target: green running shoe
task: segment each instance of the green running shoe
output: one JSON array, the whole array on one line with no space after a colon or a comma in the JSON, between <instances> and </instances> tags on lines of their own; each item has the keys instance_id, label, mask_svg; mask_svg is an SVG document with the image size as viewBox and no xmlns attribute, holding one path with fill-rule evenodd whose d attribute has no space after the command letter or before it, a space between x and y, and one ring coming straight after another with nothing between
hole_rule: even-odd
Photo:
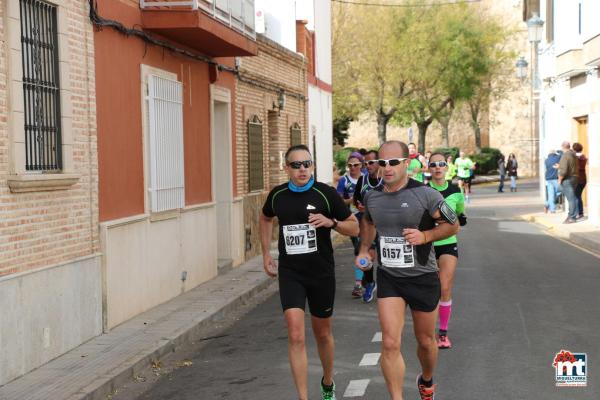
<instances>
[{"instance_id":1,"label":"green running shoe","mask_svg":"<svg viewBox=\"0 0 600 400\"><path fill-rule=\"evenodd\" d=\"M321 386L321 399L324 400L336 400L335 391L335 382L332 381L332 385L328 387L324 385L322 377L320 388Z\"/></svg>"}]
</instances>

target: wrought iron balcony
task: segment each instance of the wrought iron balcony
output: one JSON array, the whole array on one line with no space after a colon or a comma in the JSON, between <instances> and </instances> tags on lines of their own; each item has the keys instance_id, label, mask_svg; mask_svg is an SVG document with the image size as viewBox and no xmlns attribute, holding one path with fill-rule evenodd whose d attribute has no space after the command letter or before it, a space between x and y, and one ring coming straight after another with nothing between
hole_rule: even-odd
<instances>
[{"instance_id":1,"label":"wrought iron balcony","mask_svg":"<svg viewBox=\"0 0 600 400\"><path fill-rule=\"evenodd\" d=\"M224 56L255 55L257 50L255 40L256 36L254 19L255 13L254 0L140 0L144 28L158 33L170 39L183 43L213 56ZM229 28L230 32L225 28Z\"/></svg>"}]
</instances>

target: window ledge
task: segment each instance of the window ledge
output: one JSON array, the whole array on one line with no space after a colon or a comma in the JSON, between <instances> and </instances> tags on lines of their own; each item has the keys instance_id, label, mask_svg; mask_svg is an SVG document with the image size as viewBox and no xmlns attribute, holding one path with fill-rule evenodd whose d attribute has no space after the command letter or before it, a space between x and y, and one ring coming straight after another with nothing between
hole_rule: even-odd
<instances>
[{"instance_id":1,"label":"window ledge","mask_svg":"<svg viewBox=\"0 0 600 400\"><path fill-rule=\"evenodd\" d=\"M8 185L12 193L21 193L45 191L64 190L68 189L79 181L81 175L77 174L65 174L56 173L52 174L31 174L13 175L8 178Z\"/></svg>"}]
</instances>

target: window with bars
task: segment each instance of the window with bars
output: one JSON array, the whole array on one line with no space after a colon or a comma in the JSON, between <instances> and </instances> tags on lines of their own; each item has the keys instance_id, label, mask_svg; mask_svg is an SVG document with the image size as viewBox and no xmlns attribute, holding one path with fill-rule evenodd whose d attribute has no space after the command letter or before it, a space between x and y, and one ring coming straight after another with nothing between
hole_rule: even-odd
<instances>
[{"instance_id":1,"label":"window with bars","mask_svg":"<svg viewBox=\"0 0 600 400\"><path fill-rule=\"evenodd\" d=\"M261 190L264 188L263 159L263 127L262 122L255 114L248 122L248 162L249 184L249 191Z\"/></svg>"},{"instance_id":2,"label":"window with bars","mask_svg":"<svg viewBox=\"0 0 600 400\"><path fill-rule=\"evenodd\" d=\"M61 123L58 40L57 25L57 10L56 6L37 0L20 0L21 36L24 101L25 137L25 169L29 171L57 171L62 168L61 139Z\"/></svg>"},{"instance_id":3,"label":"window with bars","mask_svg":"<svg viewBox=\"0 0 600 400\"><path fill-rule=\"evenodd\" d=\"M154 75L148 75L149 162L150 182L149 192L150 196L150 212L159 212L181 208L185 206L184 165L183 123L183 111L182 84L177 81Z\"/></svg>"},{"instance_id":4,"label":"window with bars","mask_svg":"<svg viewBox=\"0 0 600 400\"><path fill-rule=\"evenodd\" d=\"M297 145L302 144L301 133L301 127L296 121L290 128L290 146L294 146Z\"/></svg>"}]
</instances>

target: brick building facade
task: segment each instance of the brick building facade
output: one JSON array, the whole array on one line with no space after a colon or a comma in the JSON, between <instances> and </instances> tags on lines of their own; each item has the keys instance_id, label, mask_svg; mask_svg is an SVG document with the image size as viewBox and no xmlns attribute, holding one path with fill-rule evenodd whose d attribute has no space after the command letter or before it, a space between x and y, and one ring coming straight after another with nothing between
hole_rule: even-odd
<instances>
[{"instance_id":1,"label":"brick building facade","mask_svg":"<svg viewBox=\"0 0 600 400\"><path fill-rule=\"evenodd\" d=\"M254 57L243 58L239 63L239 75L236 85L236 118L237 192L243 199L246 259L260 253L260 239L258 225L258 216L268 192L271 188L287 180L284 169L284 153L294 140L307 144L307 70L305 58L301 55L291 51L262 35L257 35L258 55ZM251 171L251 164L259 162L251 156L257 149L249 144L251 124L261 129L262 152L261 165ZM257 170L262 172L262 182L252 186L252 180L257 179Z\"/></svg>"},{"instance_id":2,"label":"brick building facade","mask_svg":"<svg viewBox=\"0 0 600 400\"><path fill-rule=\"evenodd\" d=\"M0 386L69 350L101 332L101 277L98 229L98 167L96 145L96 112L93 31L89 19L87 2L64 0L36 1L0 0L0 93L0 305ZM33 12L37 12L38 21L31 23Z\"/></svg>"}]
</instances>

